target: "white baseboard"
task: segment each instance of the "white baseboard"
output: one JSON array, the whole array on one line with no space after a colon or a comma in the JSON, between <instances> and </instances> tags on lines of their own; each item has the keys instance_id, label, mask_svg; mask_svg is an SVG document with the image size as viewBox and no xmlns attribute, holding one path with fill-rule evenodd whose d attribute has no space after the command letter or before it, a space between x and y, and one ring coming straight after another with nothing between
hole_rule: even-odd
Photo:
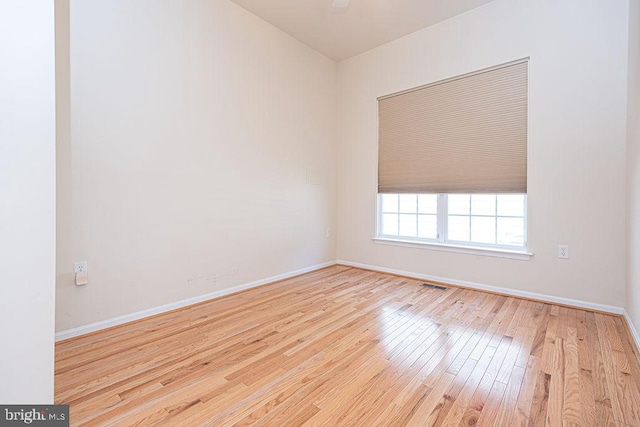
<instances>
[{"instance_id":1,"label":"white baseboard","mask_svg":"<svg viewBox=\"0 0 640 427\"><path fill-rule=\"evenodd\" d=\"M181 308L201 302L235 293L244 290L285 279L337 264L388 273L420 279L446 283L463 287L530 299L621 315L625 317L636 344L640 350L640 336L624 308L548 295L459 280L406 271L342 260L336 260L293 271L252 282L167 304L160 306L62 331L55 333L55 340L60 341L141 319L158 314Z\"/></svg>"},{"instance_id":2,"label":"white baseboard","mask_svg":"<svg viewBox=\"0 0 640 427\"><path fill-rule=\"evenodd\" d=\"M125 315L112 318L82 326L58 332L55 335L56 342L130 322L158 314L181 308L201 302L235 293L244 290L293 277L299 275L335 265L335 260L323 263L252 282L190 298Z\"/></svg>"},{"instance_id":3,"label":"white baseboard","mask_svg":"<svg viewBox=\"0 0 640 427\"><path fill-rule=\"evenodd\" d=\"M468 288L535 300L598 311L620 315L624 314L624 308L620 307L589 302L524 291L465 281L399 270L341 260L338 260L336 264L349 266L415 278L430 281L441 282Z\"/></svg>"},{"instance_id":4,"label":"white baseboard","mask_svg":"<svg viewBox=\"0 0 640 427\"><path fill-rule=\"evenodd\" d=\"M640 351L640 335L628 313L625 308L624 313L625 314L623 314L628 326L635 343L637 349Z\"/></svg>"}]
</instances>

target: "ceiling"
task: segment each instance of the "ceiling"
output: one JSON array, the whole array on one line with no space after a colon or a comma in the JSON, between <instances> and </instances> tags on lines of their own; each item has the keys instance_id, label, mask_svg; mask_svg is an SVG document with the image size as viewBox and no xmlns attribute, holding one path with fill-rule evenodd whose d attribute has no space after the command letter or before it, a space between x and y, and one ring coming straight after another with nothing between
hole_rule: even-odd
<instances>
[{"instance_id":1,"label":"ceiling","mask_svg":"<svg viewBox=\"0 0 640 427\"><path fill-rule=\"evenodd\" d=\"M232 0L232 1L335 61L340 61L368 50L489 2L493 0L351 0L347 8L332 8L333 0Z\"/></svg>"}]
</instances>

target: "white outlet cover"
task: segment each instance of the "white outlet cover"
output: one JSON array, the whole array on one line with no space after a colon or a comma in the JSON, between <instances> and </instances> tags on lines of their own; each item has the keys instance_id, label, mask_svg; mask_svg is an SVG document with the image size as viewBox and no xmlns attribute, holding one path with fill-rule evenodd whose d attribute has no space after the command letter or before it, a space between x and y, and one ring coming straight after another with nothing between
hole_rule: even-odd
<instances>
[{"instance_id":1,"label":"white outlet cover","mask_svg":"<svg viewBox=\"0 0 640 427\"><path fill-rule=\"evenodd\" d=\"M306 171L306 183L309 185L321 185L321 175L320 171L315 169L307 168Z\"/></svg>"},{"instance_id":2,"label":"white outlet cover","mask_svg":"<svg viewBox=\"0 0 640 427\"><path fill-rule=\"evenodd\" d=\"M569 258L569 246L567 245L559 245L558 248L558 258L567 259Z\"/></svg>"},{"instance_id":3,"label":"white outlet cover","mask_svg":"<svg viewBox=\"0 0 640 427\"><path fill-rule=\"evenodd\" d=\"M87 262L85 261L83 262L78 262L74 263L74 273L87 273Z\"/></svg>"}]
</instances>

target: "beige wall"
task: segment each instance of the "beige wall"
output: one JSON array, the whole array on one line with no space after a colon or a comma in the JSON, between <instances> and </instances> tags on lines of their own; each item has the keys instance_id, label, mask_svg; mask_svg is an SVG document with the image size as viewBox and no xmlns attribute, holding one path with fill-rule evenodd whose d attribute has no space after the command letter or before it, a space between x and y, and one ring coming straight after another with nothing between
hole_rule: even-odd
<instances>
[{"instance_id":1,"label":"beige wall","mask_svg":"<svg viewBox=\"0 0 640 427\"><path fill-rule=\"evenodd\" d=\"M640 331L640 0L630 0L629 28L628 111L627 134L627 166L628 228L627 241L628 245L627 268L627 295L626 308L635 325L636 329Z\"/></svg>"},{"instance_id":2,"label":"beige wall","mask_svg":"<svg viewBox=\"0 0 640 427\"><path fill-rule=\"evenodd\" d=\"M58 148L58 176L60 231L57 264L57 308L56 327L59 331L255 281L336 259L335 237L325 238L326 228L335 229L335 140L334 131L336 64L226 0L159 1L155 0L70 0L70 133L60 137ZM81 288L73 285L73 261L88 261L89 284ZM307 183L307 168L320 176L318 185Z\"/></svg>"},{"instance_id":3,"label":"beige wall","mask_svg":"<svg viewBox=\"0 0 640 427\"><path fill-rule=\"evenodd\" d=\"M627 0L579 0L497 0L485 5L345 61L339 64L338 179L338 258L342 260L478 283L621 307L625 299L625 129L627 70ZM525 261L374 244L377 170L377 108L376 97L524 57L530 57L528 208L528 245L535 257ZM557 244L570 244L570 260L557 259Z\"/></svg>"},{"instance_id":4,"label":"beige wall","mask_svg":"<svg viewBox=\"0 0 640 427\"><path fill-rule=\"evenodd\" d=\"M0 4L0 112L0 336L2 340L0 355L0 401L4 404L53 404L55 273L55 96L54 63L54 12L53 1L2 0Z\"/></svg>"}]
</instances>

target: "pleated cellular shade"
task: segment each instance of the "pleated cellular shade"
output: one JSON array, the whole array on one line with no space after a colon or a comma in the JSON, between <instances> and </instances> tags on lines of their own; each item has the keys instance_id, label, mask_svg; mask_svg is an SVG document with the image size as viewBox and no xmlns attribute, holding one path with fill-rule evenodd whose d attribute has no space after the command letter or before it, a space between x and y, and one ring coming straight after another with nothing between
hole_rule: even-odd
<instances>
[{"instance_id":1,"label":"pleated cellular shade","mask_svg":"<svg viewBox=\"0 0 640 427\"><path fill-rule=\"evenodd\" d=\"M379 149L378 192L385 193L527 193L527 125L528 61L523 60L379 98Z\"/></svg>"}]
</instances>

